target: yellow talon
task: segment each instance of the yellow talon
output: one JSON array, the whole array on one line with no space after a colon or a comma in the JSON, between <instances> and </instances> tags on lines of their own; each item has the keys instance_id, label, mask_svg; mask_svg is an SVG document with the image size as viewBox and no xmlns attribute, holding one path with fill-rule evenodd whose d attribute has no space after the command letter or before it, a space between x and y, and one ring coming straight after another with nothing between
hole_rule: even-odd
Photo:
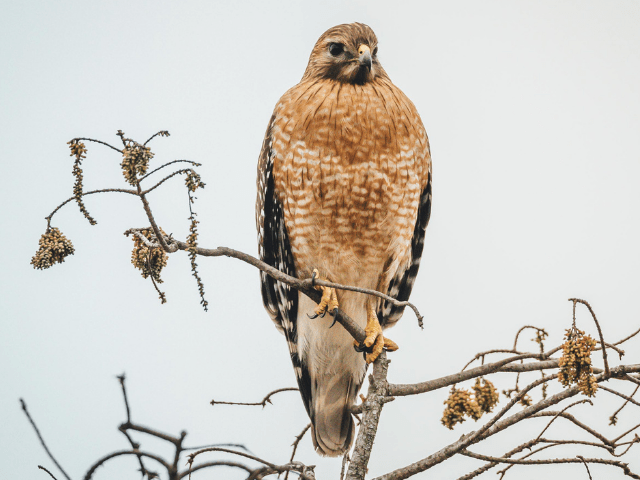
<instances>
[{"instance_id":1,"label":"yellow talon","mask_svg":"<svg viewBox=\"0 0 640 480\"><path fill-rule=\"evenodd\" d=\"M322 291L322 296L321 301L318 305L314 310L315 316L314 318L318 316L324 316L328 310L330 313L339 308L339 304L336 292L334 288L322 286L316 286L315 289ZM313 269L313 274L314 278L319 278L319 273L317 269Z\"/></svg>"},{"instance_id":2,"label":"yellow talon","mask_svg":"<svg viewBox=\"0 0 640 480\"><path fill-rule=\"evenodd\" d=\"M397 344L391 340L384 337L382 333L382 329L379 323L374 307L369 305L367 312L367 324L365 328L366 337L363 343L366 348L370 349L370 353L366 353L365 357L367 364L374 362L383 350L386 349L389 351L395 351L399 348ZM360 345L354 340L354 344L357 348Z\"/></svg>"}]
</instances>

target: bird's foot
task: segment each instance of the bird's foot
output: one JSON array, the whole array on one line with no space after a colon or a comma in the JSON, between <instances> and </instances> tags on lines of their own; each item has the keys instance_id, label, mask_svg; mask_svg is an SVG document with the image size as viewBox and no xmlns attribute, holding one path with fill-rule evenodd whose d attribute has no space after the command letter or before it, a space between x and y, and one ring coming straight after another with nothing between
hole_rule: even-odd
<instances>
[{"instance_id":1,"label":"bird's foot","mask_svg":"<svg viewBox=\"0 0 640 480\"><path fill-rule=\"evenodd\" d=\"M339 310L339 305L336 292L334 288L322 286L315 286L316 289L322 291L322 296L321 301L314 310L314 315L307 315L312 319L319 317L317 316L324 317L328 311L334 317L334 321L330 328L335 324L335 319L338 308ZM319 274L317 269L314 269L312 279L318 278Z\"/></svg>"},{"instance_id":2,"label":"bird's foot","mask_svg":"<svg viewBox=\"0 0 640 480\"><path fill-rule=\"evenodd\" d=\"M375 361L383 350L394 351L399 348L397 344L391 340L383 336L381 327L378 320L377 315L373 307L369 307L367 313L367 324L365 328L365 332L366 336L365 340L361 343L354 341L354 346L356 351L365 353L365 359L368 365L369 364Z\"/></svg>"}]
</instances>

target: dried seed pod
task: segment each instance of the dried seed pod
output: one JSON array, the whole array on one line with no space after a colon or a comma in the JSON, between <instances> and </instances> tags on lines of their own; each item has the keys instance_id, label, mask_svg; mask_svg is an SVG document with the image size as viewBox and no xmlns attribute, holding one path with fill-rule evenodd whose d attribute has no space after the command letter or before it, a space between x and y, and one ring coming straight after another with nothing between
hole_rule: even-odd
<instances>
[{"instance_id":1,"label":"dried seed pod","mask_svg":"<svg viewBox=\"0 0 640 480\"><path fill-rule=\"evenodd\" d=\"M565 342L562 346L563 350L563 354L559 361L560 370L558 376L558 380L565 386L576 384L582 393L587 396L594 396L597 389L597 383L593 375L593 371L591 363L591 352L596 348L596 342L593 338L577 328L573 327L566 331L565 338Z\"/></svg>"},{"instance_id":2,"label":"dried seed pod","mask_svg":"<svg viewBox=\"0 0 640 480\"><path fill-rule=\"evenodd\" d=\"M135 186L137 184L139 175L144 175L148 169L149 161L153 158L154 154L151 152L150 148L129 140L127 145L123 150L123 159L121 165L123 172L123 174L128 183Z\"/></svg>"},{"instance_id":3,"label":"dried seed pod","mask_svg":"<svg viewBox=\"0 0 640 480\"><path fill-rule=\"evenodd\" d=\"M56 263L62 263L67 256L74 254L74 248L72 242L65 237L56 227L51 227L41 237L39 241L39 249L33 257L30 263L37 269L45 269L49 268Z\"/></svg>"},{"instance_id":4,"label":"dried seed pod","mask_svg":"<svg viewBox=\"0 0 640 480\"><path fill-rule=\"evenodd\" d=\"M492 382L487 380L483 378L477 378L473 389L475 396L475 400L480 409L483 413L490 413L498 402L499 398L499 394Z\"/></svg>"},{"instance_id":5,"label":"dried seed pod","mask_svg":"<svg viewBox=\"0 0 640 480\"><path fill-rule=\"evenodd\" d=\"M75 178L75 181L73 189L73 193L77 204L81 212L90 223L92 225L98 224L97 223L94 218L90 215L85 206L82 198L83 194L83 171L81 167L82 160L87 157L86 156L87 149L84 143L76 139L75 139L68 142L71 152L71 156L75 156L75 160L72 172Z\"/></svg>"},{"instance_id":6,"label":"dried seed pod","mask_svg":"<svg viewBox=\"0 0 640 480\"><path fill-rule=\"evenodd\" d=\"M458 389L453 386L447 399L444 403L446 405L441 422L447 428L452 429L457 424L465 421L465 415L477 420L482 416L482 411L472 397L471 393L467 390L463 389Z\"/></svg>"},{"instance_id":7,"label":"dried seed pod","mask_svg":"<svg viewBox=\"0 0 640 480\"><path fill-rule=\"evenodd\" d=\"M137 235L133 235L134 246L131 257L131 263L141 271L143 278L148 278L150 275L156 282L161 283L163 282L160 276L162 270L167 264L168 256L161 247L151 248L146 245ZM151 242L156 242L157 240L151 227L140 231L141 234ZM162 235L165 235L164 231L160 229Z\"/></svg>"},{"instance_id":8,"label":"dried seed pod","mask_svg":"<svg viewBox=\"0 0 640 480\"><path fill-rule=\"evenodd\" d=\"M185 183L187 187L190 192L195 192L199 188L204 188L206 184L201 181L200 175L193 170L187 171ZM191 202L193 203L193 199L190 197Z\"/></svg>"}]
</instances>

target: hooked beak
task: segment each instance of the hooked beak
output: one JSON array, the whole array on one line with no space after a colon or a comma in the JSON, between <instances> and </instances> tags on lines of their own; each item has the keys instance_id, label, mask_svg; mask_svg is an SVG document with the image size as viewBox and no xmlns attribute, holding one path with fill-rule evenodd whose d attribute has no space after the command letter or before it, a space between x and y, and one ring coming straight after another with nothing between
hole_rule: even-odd
<instances>
[{"instance_id":1,"label":"hooked beak","mask_svg":"<svg viewBox=\"0 0 640 480\"><path fill-rule=\"evenodd\" d=\"M363 44L359 47L358 51L359 57L359 62L360 66L365 66L369 70L371 70L372 62L372 58L369 46Z\"/></svg>"}]
</instances>

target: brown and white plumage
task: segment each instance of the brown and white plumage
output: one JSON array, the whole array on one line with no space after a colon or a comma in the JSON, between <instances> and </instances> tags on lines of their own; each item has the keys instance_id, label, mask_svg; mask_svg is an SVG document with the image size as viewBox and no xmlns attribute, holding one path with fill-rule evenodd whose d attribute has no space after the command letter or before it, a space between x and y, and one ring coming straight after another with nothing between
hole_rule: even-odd
<instances>
[{"instance_id":1,"label":"brown and white plumage","mask_svg":"<svg viewBox=\"0 0 640 480\"><path fill-rule=\"evenodd\" d=\"M316 268L321 276L335 282L375 289L402 300L408 299L417 273L431 206L431 162L427 135L414 105L391 81L377 59L377 38L369 26L355 23L333 27L322 35L316 44L301 82L285 93L276 106L265 136L258 167L258 195L256 212L260 255L265 262L292 276L308 278ZM303 400L313 425L312 438L317 451L325 455L341 455L351 444L355 427L349 411L361 386L367 367L362 355L354 350L351 336L340 326L329 329L332 318L307 318L316 305L307 297L261 272L263 302L276 326L285 334ZM402 315L403 309L361 294L338 291L339 306L363 327L367 324L367 308L374 310L383 329L393 325Z\"/></svg>"}]
</instances>

